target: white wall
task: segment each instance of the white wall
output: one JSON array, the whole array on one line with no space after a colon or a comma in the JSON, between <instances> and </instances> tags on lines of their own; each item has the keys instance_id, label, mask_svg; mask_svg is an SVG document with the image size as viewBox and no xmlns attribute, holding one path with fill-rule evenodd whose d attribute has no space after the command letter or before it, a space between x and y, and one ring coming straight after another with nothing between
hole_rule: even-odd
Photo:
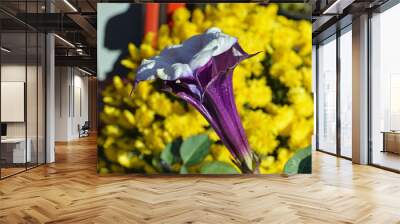
<instances>
[{"instance_id":1,"label":"white wall","mask_svg":"<svg viewBox=\"0 0 400 224\"><path fill-rule=\"evenodd\" d=\"M352 29L352 103L352 162L360 164L368 164L368 37L368 15L364 14L358 17L353 18Z\"/></svg>"},{"instance_id":2,"label":"white wall","mask_svg":"<svg viewBox=\"0 0 400 224\"><path fill-rule=\"evenodd\" d=\"M102 81L106 79L106 74L112 70L114 65L117 61L119 56L120 56L121 52L120 50L112 50L105 47L105 37L107 32L106 27L111 18L118 15L123 13L128 10L129 10L130 4L126 3L102 3L97 5L97 9L98 15L102 15L97 17L98 21L97 22L97 67L98 80Z\"/></svg>"},{"instance_id":3,"label":"white wall","mask_svg":"<svg viewBox=\"0 0 400 224\"><path fill-rule=\"evenodd\" d=\"M5 64L1 66L1 81L9 82L12 81L25 82L26 68L24 63L23 65L17 64ZM10 137L25 137L25 122L7 122L7 136ZM35 68L31 67L33 66L28 66L27 69L28 69L28 73ZM7 108L1 108L1 110L7 110ZM33 95L33 93L29 94L29 93L26 95ZM28 120L30 120L29 118L28 116Z\"/></svg>"},{"instance_id":4,"label":"white wall","mask_svg":"<svg viewBox=\"0 0 400 224\"><path fill-rule=\"evenodd\" d=\"M86 76L76 68L68 67L56 67L56 75L55 108L55 141L67 141L79 138L78 125L83 125L85 121L88 121L88 77Z\"/></svg>"},{"instance_id":5,"label":"white wall","mask_svg":"<svg viewBox=\"0 0 400 224\"><path fill-rule=\"evenodd\" d=\"M44 94L45 90L43 89L44 85L44 75L40 66L32 65L25 66L25 64L15 63L7 63L1 65L1 82L22 82L26 83L26 108L25 103L21 109L22 114L26 112L26 121L18 122L7 122L7 137L12 138L24 138L25 134L29 140L32 153L32 161L35 162L37 157L40 163L44 163L44 159L45 141L44 137L45 133L44 127L45 123L44 116ZM12 110L12 108L6 107L1 107L2 111ZM22 90L21 94L24 94L24 90ZM40 156L36 156L38 152ZM7 96L2 95L2 98Z\"/></svg>"},{"instance_id":6,"label":"white wall","mask_svg":"<svg viewBox=\"0 0 400 224\"><path fill-rule=\"evenodd\" d=\"M55 70L55 141L64 141L68 140L68 122L69 112L68 110L69 106L68 102L69 98L68 94L69 90L70 81L69 72L69 68L65 67L56 67Z\"/></svg>"},{"instance_id":7,"label":"white wall","mask_svg":"<svg viewBox=\"0 0 400 224\"><path fill-rule=\"evenodd\" d=\"M316 91L317 93L316 86L316 64L316 46L314 45L312 45L312 83L312 87L314 102L314 132L312 138L312 150L316 150L316 132L317 128L316 119L316 114L317 110L316 105L317 102L316 97Z\"/></svg>"},{"instance_id":8,"label":"white wall","mask_svg":"<svg viewBox=\"0 0 400 224\"><path fill-rule=\"evenodd\" d=\"M55 38L53 33L47 33L46 36L46 80L46 109L45 107L46 113L46 150L46 163L55 162L55 88ZM46 1L46 7L50 12L54 12L54 6L50 1Z\"/></svg>"}]
</instances>

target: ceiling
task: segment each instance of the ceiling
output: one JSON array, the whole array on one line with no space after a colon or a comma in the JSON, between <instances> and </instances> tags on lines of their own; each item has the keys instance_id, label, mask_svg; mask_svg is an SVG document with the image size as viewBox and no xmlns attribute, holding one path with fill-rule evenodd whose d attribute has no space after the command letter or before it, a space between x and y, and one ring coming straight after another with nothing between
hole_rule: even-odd
<instances>
[{"instance_id":1,"label":"ceiling","mask_svg":"<svg viewBox=\"0 0 400 224\"><path fill-rule=\"evenodd\" d=\"M27 50L25 50L25 31L32 32L53 32L57 34L55 41L56 64L66 64L70 65L81 61L88 70L96 71L96 6L99 1L95 0L49 0L47 6L45 0L0 0L0 21L2 33L2 45L13 50L6 56L11 60L13 57L15 60L23 58L28 54L28 58L31 58L31 54L34 55L37 50L33 43L29 43L34 35L27 34L27 42L28 40Z\"/></svg>"},{"instance_id":2,"label":"ceiling","mask_svg":"<svg viewBox=\"0 0 400 224\"><path fill-rule=\"evenodd\" d=\"M390 0L316 0L312 2L313 6L313 13L312 17L313 27L313 43L315 44L325 39L333 34L337 31L352 23L352 18L364 13L371 12L378 8Z\"/></svg>"},{"instance_id":3,"label":"ceiling","mask_svg":"<svg viewBox=\"0 0 400 224\"><path fill-rule=\"evenodd\" d=\"M26 54L23 47L25 43L25 39L19 37L24 35L18 33L22 31L24 32L27 28L32 31L49 32L55 32L60 38L55 38L56 50L56 62L60 65L69 65L74 64L85 66L93 71L96 71L96 39L97 3L102 2L133 2L135 1L99 0L48 0L49 3L46 7L45 0L0 0L0 19L1 29L3 33L9 33L2 38L5 38L2 45L7 46L6 41L10 47L15 48L14 54L18 55L22 55ZM326 31L340 20L347 16L351 16L382 4L388 0L308 0L312 6L313 37L328 35ZM29 43L28 54L32 51Z\"/></svg>"}]
</instances>

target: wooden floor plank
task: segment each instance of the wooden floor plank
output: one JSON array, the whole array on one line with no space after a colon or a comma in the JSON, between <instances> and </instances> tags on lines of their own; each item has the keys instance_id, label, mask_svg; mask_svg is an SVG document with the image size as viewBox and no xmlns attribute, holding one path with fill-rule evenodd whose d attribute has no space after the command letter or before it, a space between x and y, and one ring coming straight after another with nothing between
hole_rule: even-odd
<instances>
[{"instance_id":1,"label":"wooden floor plank","mask_svg":"<svg viewBox=\"0 0 400 224\"><path fill-rule=\"evenodd\" d=\"M96 175L96 137L91 137L66 144L56 144L56 163L40 167L0 181L0 223L153 223L362 223L400 223L400 175L368 166L355 165L348 161L318 152L313 153L313 174L284 177L279 175L230 177L149 177L129 175L125 176L108 176L104 177Z\"/></svg>"}]
</instances>

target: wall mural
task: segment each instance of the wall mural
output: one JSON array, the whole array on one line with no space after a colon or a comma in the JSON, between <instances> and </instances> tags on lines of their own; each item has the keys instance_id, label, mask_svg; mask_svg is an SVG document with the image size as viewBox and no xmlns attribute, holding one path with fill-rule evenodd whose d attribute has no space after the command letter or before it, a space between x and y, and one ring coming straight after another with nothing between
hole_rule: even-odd
<instances>
[{"instance_id":1,"label":"wall mural","mask_svg":"<svg viewBox=\"0 0 400 224\"><path fill-rule=\"evenodd\" d=\"M100 123L98 138L98 160L97 169L100 174L119 173L167 174L278 174L311 173L311 137L313 133L312 58L311 14L307 4L171 4L126 4L104 3L98 5L98 55Z\"/></svg>"}]
</instances>

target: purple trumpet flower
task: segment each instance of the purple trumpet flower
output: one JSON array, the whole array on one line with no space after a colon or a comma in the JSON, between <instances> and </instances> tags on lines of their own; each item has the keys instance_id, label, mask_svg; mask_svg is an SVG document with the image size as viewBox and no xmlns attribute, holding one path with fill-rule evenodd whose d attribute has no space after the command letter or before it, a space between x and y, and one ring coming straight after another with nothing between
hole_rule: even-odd
<instances>
[{"instance_id":1,"label":"purple trumpet flower","mask_svg":"<svg viewBox=\"0 0 400 224\"><path fill-rule=\"evenodd\" d=\"M172 93L194 106L208 121L232 155L235 163L241 169L243 173L253 173L257 166L255 157L251 150L235 104L233 91L232 80L233 71L240 62L256 54L249 55L239 45L236 38L223 33L217 28L211 28L206 33L194 36L179 45L170 46L162 51L159 55L147 60L143 60L137 71L135 86L139 81L159 79L163 80L164 90Z\"/></svg>"}]
</instances>

